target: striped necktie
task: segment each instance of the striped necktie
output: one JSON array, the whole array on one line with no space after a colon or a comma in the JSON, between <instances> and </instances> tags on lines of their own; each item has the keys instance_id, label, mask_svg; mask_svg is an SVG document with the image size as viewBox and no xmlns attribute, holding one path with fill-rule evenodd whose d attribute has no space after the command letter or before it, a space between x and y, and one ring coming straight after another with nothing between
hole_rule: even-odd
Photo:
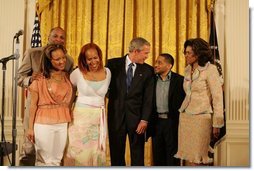
<instances>
[{"instance_id":1,"label":"striped necktie","mask_svg":"<svg viewBox=\"0 0 254 171\"><path fill-rule=\"evenodd\" d=\"M127 75L126 81L127 85L127 93L129 89L130 88L133 76L133 68L134 64L132 63L131 62L128 66Z\"/></svg>"}]
</instances>

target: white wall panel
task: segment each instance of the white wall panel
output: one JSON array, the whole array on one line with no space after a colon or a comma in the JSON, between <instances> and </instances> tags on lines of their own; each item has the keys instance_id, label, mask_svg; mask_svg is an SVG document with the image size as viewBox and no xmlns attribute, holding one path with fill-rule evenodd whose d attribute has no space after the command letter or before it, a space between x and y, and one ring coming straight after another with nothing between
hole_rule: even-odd
<instances>
[{"instance_id":1,"label":"white wall panel","mask_svg":"<svg viewBox=\"0 0 254 171\"><path fill-rule=\"evenodd\" d=\"M13 37L20 29L24 30L24 35L19 38L20 42L19 47L19 55L20 53L19 64L20 64L23 57L24 49L30 45L31 34L33 28L33 24L35 4L35 0L1 0L0 3L0 59L7 56L13 54L13 49L15 50L18 46L13 46ZM7 64L5 85L5 97L4 114L5 120L4 129L6 141L12 142L12 133L13 111L13 98L12 89L14 77L13 72L13 64L15 67L15 63L10 60ZM16 165L18 165L18 160L19 156L20 146L23 140L23 131L21 117L23 107L22 106L22 89L18 87L17 100L17 110L16 125L17 133L16 142L18 146L18 149L16 153ZM2 65L0 62L0 104L0 114L2 117L2 94L3 80ZM10 165L6 157L5 159L5 165ZM2 125L0 129L2 131ZM11 154L10 157L11 160Z\"/></svg>"},{"instance_id":2,"label":"white wall panel","mask_svg":"<svg viewBox=\"0 0 254 171\"><path fill-rule=\"evenodd\" d=\"M0 39L1 37L0 44L0 58L2 58L13 54L13 48L14 50L18 47L17 46L13 46L13 38L16 32L17 33L20 29L24 30L24 0L1 0L0 3ZM12 117L13 96L12 92L13 80L14 79L12 71L13 71L13 61L9 61L7 64L6 72L5 89L5 112L4 114L6 118L11 117ZM19 60L20 62L22 57L23 51L23 36L20 36L19 41L20 39L19 50L20 56ZM0 64L1 69L0 73L1 101L2 104L2 88L3 83L2 79L3 77L2 68L2 64ZM20 105L20 95L17 97L19 98L18 107L19 109ZM18 110L18 115L20 115L20 110ZM1 111L2 109L2 105L0 105Z\"/></svg>"},{"instance_id":3,"label":"white wall panel","mask_svg":"<svg viewBox=\"0 0 254 171\"><path fill-rule=\"evenodd\" d=\"M249 153L250 149L249 144L250 140L249 131L249 81L250 81L249 76L249 0L217 0L217 13L220 17L216 19L218 28L219 27L218 23L224 23L225 29L223 34L218 33L219 37L218 37L224 47L223 52L224 57L225 95L226 108L227 130L226 138L216 149L215 165L224 166L250 166L250 157ZM218 29L222 31L224 30Z\"/></svg>"}]
</instances>

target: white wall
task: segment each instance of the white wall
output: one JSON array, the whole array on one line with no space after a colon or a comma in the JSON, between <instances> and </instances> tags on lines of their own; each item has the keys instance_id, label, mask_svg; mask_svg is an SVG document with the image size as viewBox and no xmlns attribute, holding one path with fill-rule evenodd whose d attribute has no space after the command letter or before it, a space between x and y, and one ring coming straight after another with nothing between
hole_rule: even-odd
<instances>
[{"instance_id":1,"label":"white wall","mask_svg":"<svg viewBox=\"0 0 254 171\"><path fill-rule=\"evenodd\" d=\"M19 59L19 64L23 57L23 52L26 47L30 46L30 40L32 32L33 25L35 4L35 0L1 0L0 3L0 59L7 56L13 54L13 50L19 49L20 58ZM7 64L5 86L5 95L4 102L5 100L4 111L4 118L5 116L4 130L7 143L8 142L12 142L12 132L13 104L13 100L12 88L14 77L13 71L13 67L16 62L9 61ZM16 153L16 165L18 165L18 161L20 146L22 140L23 132L21 118L22 109L21 111L22 94L22 89L18 87L17 101L16 124L17 134L16 141L18 145L18 149ZM0 64L1 71L0 72L0 103L0 113L2 118L2 95L3 81L2 64ZM20 42L19 46L13 45L13 37L20 29L24 30L24 35L19 38ZM5 165L11 165L6 158L5 157ZM2 125L0 129L2 131ZM12 159L11 156L10 154L10 159Z\"/></svg>"},{"instance_id":2,"label":"white wall","mask_svg":"<svg viewBox=\"0 0 254 171\"><path fill-rule=\"evenodd\" d=\"M216 21L218 32L219 46L223 63L224 78L225 84L225 92L227 128L227 132L226 139L218 146L216 156L216 165L225 166L250 166L249 127L249 75L249 0L216 0Z\"/></svg>"}]
</instances>

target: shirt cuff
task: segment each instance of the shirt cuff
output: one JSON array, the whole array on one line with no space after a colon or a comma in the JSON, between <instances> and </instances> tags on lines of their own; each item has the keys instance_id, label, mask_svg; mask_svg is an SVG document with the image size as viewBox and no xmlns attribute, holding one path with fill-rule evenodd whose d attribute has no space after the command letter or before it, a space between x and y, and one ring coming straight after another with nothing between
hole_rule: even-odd
<instances>
[{"instance_id":1,"label":"shirt cuff","mask_svg":"<svg viewBox=\"0 0 254 171\"><path fill-rule=\"evenodd\" d=\"M145 120L141 120L141 122L143 122L147 123L149 122Z\"/></svg>"}]
</instances>

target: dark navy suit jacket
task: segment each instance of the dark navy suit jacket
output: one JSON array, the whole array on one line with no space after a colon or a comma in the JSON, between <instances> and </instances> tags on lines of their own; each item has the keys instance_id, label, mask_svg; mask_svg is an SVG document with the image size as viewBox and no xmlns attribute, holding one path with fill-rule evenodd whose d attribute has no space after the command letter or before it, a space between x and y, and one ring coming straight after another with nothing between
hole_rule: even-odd
<instances>
[{"instance_id":1,"label":"dark navy suit jacket","mask_svg":"<svg viewBox=\"0 0 254 171\"><path fill-rule=\"evenodd\" d=\"M116 131L123 128L123 126L130 131L135 131L140 121L140 120L144 120L149 121L152 111L153 102L154 84L155 75L154 74L153 67L147 64L137 64L137 65L128 94L127 93L125 64L126 56L118 58L109 59L107 65L110 70L112 75L110 84L109 88L109 92L108 113L108 125L109 131Z\"/></svg>"}]
</instances>

